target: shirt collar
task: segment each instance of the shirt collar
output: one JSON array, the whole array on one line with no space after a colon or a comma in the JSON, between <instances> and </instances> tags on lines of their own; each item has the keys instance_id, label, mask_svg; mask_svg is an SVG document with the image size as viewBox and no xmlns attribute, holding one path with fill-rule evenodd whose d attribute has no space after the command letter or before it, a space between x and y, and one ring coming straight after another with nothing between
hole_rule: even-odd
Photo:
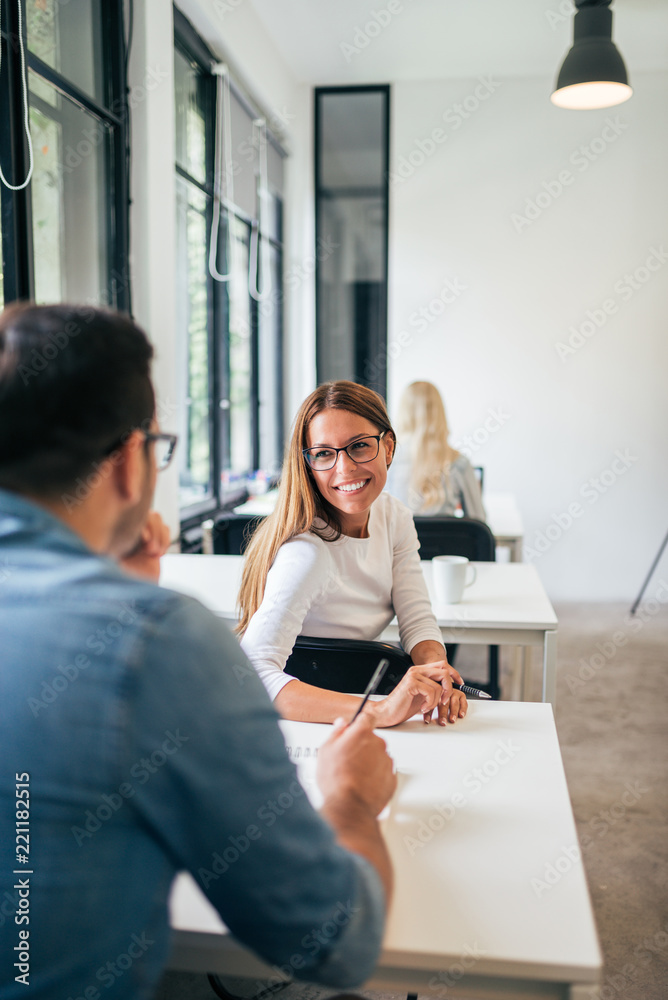
<instances>
[{"instance_id":1,"label":"shirt collar","mask_svg":"<svg viewBox=\"0 0 668 1000\"><path fill-rule=\"evenodd\" d=\"M20 534L49 534L52 538L55 536L69 547L80 551L91 552L80 536L66 525L62 520L45 508L20 494L0 489L0 543Z\"/></svg>"}]
</instances>

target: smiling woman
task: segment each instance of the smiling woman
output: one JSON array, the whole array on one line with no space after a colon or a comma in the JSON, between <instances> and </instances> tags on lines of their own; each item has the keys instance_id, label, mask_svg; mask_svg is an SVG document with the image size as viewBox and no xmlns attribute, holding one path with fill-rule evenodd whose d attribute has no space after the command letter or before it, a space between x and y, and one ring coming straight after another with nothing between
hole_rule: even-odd
<instances>
[{"instance_id":1,"label":"smiling woman","mask_svg":"<svg viewBox=\"0 0 668 1000\"><path fill-rule=\"evenodd\" d=\"M370 507L380 494L387 480L387 468L391 462L395 444L393 431L387 430L378 434L372 422L357 414L346 410L325 409L313 418L308 429L308 436L311 446L303 451L309 465L320 496L336 509L343 534L355 537L368 537L368 524ZM345 445L325 444L320 442L334 442L344 440Z\"/></svg>"},{"instance_id":2,"label":"smiling woman","mask_svg":"<svg viewBox=\"0 0 668 1000\"><path fill-rule=\"evenodd\" d=\"M359 703L358 698L313 687L285 674L285 665L298 635L359 639L377 639L396 613L402 645L410 654L414 665L387 699L364 707L377 726L393 726L421 710L428 722L436 708L439 724L465 715L466 698L451 686L451 676L460 677L447 663L439 629L433 616L420 565L417 536L410 511L383 491L396 440L382 398L370 389L345 380L323 384L306 399L297 416L284 467L276 509L258 529L248 547L240 595L242 645L281 713L288 718L330 723L340 716L350 717Z\"/></svg>"}]
</instances>

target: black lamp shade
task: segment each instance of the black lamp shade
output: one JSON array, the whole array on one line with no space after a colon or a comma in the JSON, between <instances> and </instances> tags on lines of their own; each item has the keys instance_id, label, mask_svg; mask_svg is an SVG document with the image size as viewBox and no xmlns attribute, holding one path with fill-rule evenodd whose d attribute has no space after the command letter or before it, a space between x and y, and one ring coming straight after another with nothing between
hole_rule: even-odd
<instances>
[{"instance_id":1,"label":"black lamp shade","mask_svg":"<svg viewBox=\"0 0 668 1000\"><path fill-rule=\"evenodd\" d=\"M559 73L552 101L559 106L569 108L591 108L611 106L620 103L629 98L632 94L624 61L612 40L612 13L607 6L584 6L576 12L574 19L574 42L564 61Z\"/></svg>"}]
</instances>

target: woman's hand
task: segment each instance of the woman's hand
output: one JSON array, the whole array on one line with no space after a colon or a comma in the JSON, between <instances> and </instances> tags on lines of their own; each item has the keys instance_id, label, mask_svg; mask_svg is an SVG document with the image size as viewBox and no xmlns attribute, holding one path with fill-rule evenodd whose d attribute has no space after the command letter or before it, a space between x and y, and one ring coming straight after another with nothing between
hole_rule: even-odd
<instances>
[{"instance_id":1,"label":"woman's hand","mask_svg":"<svg viewBox=\"0 0 668 1000\"><path fill-rule=\"evenodd\" d=\"M435 709L437 710L437 723L444 727L447 721L453 723L459 718L463 718L467 711L467 701L463 692L452 689L452 678L458 683L463 683L459 673L444 660L439 660L434 662L412 666L392 692L382 701L368 703L364 710L374 716L374 724L377 728L397 725L419 712L422 713L426 724L430 723Z\"/></svg>"},{"instance_id":2,"label":"woman's hand","mask_svg":"<svg viewBox=\"0 0 668 1000\"><path fill-rule=\"evenodd\" d=\"M170 544L170 530L157 511L150 511L138 542L134 549L120 560L121 567L131 574L157 583L160 575L160 558L167 550Z\"/></svg>"},{"instance_id":3,"label":"woman's hand","mask_svg":"<svg viewBox=\"0 0 668 1000\"><path fill-rule=\"evenodd\" d=\"M463 679L457 670L448 663L445 646L440 642L429 640L423 640L415 645L411 650L411 657L415 665L431 664L444 662L448 669L450 676L443 686L450 696L450 700L446 700L439 706L438 719L440 725L445 725L446 718L453 724L457 718L465 716L467 709L467 700L463 693L452 689L451 678L458 684L463 684ZM429 723L431 716L424 721Z\"/></svg>"}]
</instances>

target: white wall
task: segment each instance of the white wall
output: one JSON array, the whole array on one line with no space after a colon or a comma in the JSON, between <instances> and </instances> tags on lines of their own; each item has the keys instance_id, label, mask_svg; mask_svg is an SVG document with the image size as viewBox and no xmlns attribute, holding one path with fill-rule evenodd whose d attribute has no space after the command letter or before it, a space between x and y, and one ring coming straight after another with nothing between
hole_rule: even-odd
<instances>
[{"instance_id":1,"label":"white wall","mask_svg":"<svg viewBox=\"0 0 668 1000\"><path fill-rule=\"evenodd\" d=\"M410 380L426 378L436 382L444 396L455 442L483 467L489 490L515 492L525 523L526 558L534 560L552 599L632 600L668 527L666 441L667 426L668 148L665 112L668 95L668 74L634 75L635 94L628 103L606 111L570 112L552 107L543 80L511 80L405 83L393 86L390 225L389 398L391 409ZM572 353L558 353L557 344L568 344L574 326L587 334L576 336ZM668 553L647 593L651 595L661 575L668 579ZM532 221L521 221L542 191ZM635 290L623 276L637 272ZM449 303L436 301L442 289Z\"/></svg>"},{"instance_id":2,"label":"white wall","mask_svg":"<svg viewBox=\"0 0 668 1000\"><path fill-rule=\"evenodd\" d=\"M415 378L432 378L445 396L455 441L484 467L489 490L513 490L524 516L528 549L553 599L633 599L666 530L666 360L665 314L668 261L653 272L641 270L653 250L668 244L668 141L664 125L668 74L635 75L633 100L610 112L567 112L552 108L542 79L397 83L392 90L392 172L390 217L389 402L395 407L402 387ZM226 60L282 133L290 155L286 165L286 412L288 420L314 383L312 100L310 87L297 83L249 3L184 0L181 7L219 57ZM135 313L153 337L157 353L156 382L167 416L175 400L173 108L171 4L166 0L137 0L131 84L141 87L152 67L161 81L141 96L133 112L133 265ZM175 478L162 481L158 504L176 533L178 521ZM574 352L560 357L556 346L589 320ZM632 289L623 277L639 270L640 287ZM528 201L538 199L534 220L525 221ZM668 554L654 578L668 577Z\"/></svg>"},{"instance_id":3,"label":"white wall","mask_svg":"<svg viewBox=\"0 0 668 1000\"><path fill-rule=\"evenodd\" d=\"M155 351L153 371L159 421L164 430L171 431L177 424L176 355L176 333L174 299L176 222L175 193L173 42L172 6L169 0L140 0L135 6L134 33L129 75L130 88L132 160L131 183L131 258L133 315L150 337ZM177 468L175 463L158 478L155 505L169 524L172 540L179 536L178 485Z\"/></svg>"}]
</instances>

